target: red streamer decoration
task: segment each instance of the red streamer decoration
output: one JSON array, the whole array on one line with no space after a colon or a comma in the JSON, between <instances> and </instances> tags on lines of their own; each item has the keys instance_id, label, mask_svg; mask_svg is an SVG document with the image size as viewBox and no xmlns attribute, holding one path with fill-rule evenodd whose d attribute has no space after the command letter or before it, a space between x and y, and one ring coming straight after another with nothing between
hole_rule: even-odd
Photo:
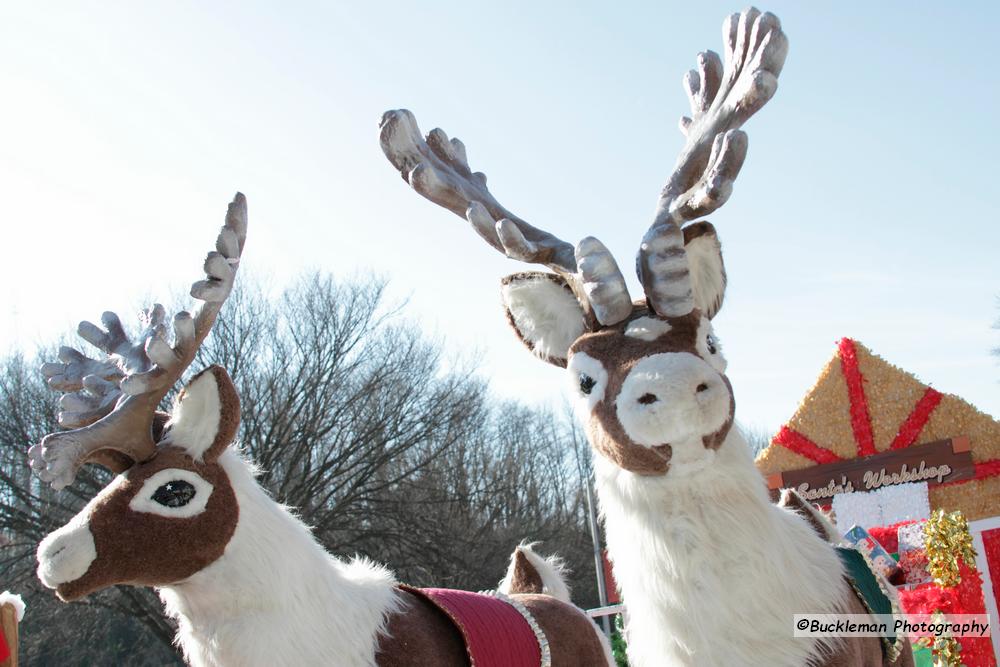
<instances>
[{"instance_id":1,"label":"red streamer decoration","mask_svg":"<svg viewBox=\"0 0 1000 667\"><path fill-rule=\"evenodd\" d=\"M842 369L847 385L850 404L851 425L857 445L858 456L868 456L876 454L868 404L864 391L864 378L859 368L855 343L851 338L842 338L838 344Z\"/></svg>"},{"instance_id":2,"label":"red streamer decoration","mask_svg":"<svg viewBox=\"0 0 1000 667\"><path fill-rule=\"evenodd\" d=\"M988 461L982 462L975 464L975 479L978 480L1000 475L1000 458Z\"/></svg>"},{"instance_id":3,"label":"red streamer decoration","mask_svg":"<svg viewBox=\"0 0 1000 667\"><path fill-rule=\"evenodd\" d=\"M999 610L1000 608L1000 529L984 530L981 535L984 543L984 556L987 564L987 568L992 582L993 595Z\"/></svg>"},{"instance_id":4,"label":"red streamer decoration","mask_svg":"<svg viewBox=\"0 0 1000 667\"><path fill-rule=\"evenodd\" d=\"M791 451L821 464L842 461L843 459L831 451L821 447L804 435L783 425L773 439L773 442L782 445Z\"/></svg>"},{"instance_id":5,"label":"red streamer decoration","mask_svg":"<svg viewBox=\"0 0 1000 667\"><path fill-rule=\"evenodd\" d=\"M1000 459L995 459L974 464L975 472L972 480L968 479L945 482L939 486L942 487L966 483L972 481L977 481L1000 475Z\"/></svg>"},{"instance_id":6,"label":"red streamer decoration","mask_svg":"<svg viewBox=\"0 0 1000 667\"><path fill-rule=\"evenodd\" d=\"M917 522L913 520L908 520L885 526L875 526L867 528L870 535L880 543L887 552L892 553L898 552L898 529L902 526Z\"/></svg>"},{"instance_id":7,"label":"red streamer decoration","mask_svg":"<svg viewBox=\"0 0 1000 667\"><path fill-rule=\"evenodd\" d=\"M894 450L909 447L915 443L920 433L926 425L931 415L941 401L943 395L929 386L910 414L900 427L890 449Z\"/></svg>"}]
</instances>

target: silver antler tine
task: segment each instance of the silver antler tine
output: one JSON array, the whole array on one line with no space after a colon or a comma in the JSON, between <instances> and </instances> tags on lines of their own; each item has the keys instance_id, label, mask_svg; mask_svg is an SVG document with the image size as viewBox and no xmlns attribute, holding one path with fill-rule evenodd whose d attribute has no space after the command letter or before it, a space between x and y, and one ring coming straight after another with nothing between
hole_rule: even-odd
<instances>
[{"instance_id":1,"label":"silver antler tine","mask_svg":"<svg viewBox=\"0 0 1000 667\"><path fill-rule=\"evenodd\" d=\"M622 273L609 250L595 237L586 237L579 242L576 248L576 259L584 292L599 323L606 326L616 324L627 318L632 313L632 305Z\"/></svg>"},{"instance_id":2,"label":"silver antler tine","mask_svg":"<svg viewBox=\"0 0 1000 667\"><path fill-rule=\"evenodd\" d=\"M574 274L576 270L573 246L549 233L534 227L502 206L487 189L485 174L470 171L464 144L448 137L441 129L433 129L424 140L412 113L405 109L389 111L383 115L380 125L380 142L384 153L406 181L422 196L464 218L470 219L477 230L494 248L506 253L498 233L487 229L507 219L534 250L529 258L515 257L522 261L543 264L562 274ZM487 215L492 221L489 225L485 224ZM469 208L478 203L474 211Z\"/></svg>"},{"instance_id":3,"label":"silver antler tine","mask_svg":"<svg viewBox=\"0 0 1000 667\"><path fill-rule=\"evenodd\" d=\"M693 115L681 119L680 127L687 139L672 172L660 195L653 224L644 236L637 262L637 269L650 306L659 314L674 316L691 311L690 282L680 229L686 224L715 211L727 201L747 153L747 135L738 128L773 97L789 45L776 16L750 7L742 13L732 15L724 21L725 65L712 51L699 54L697 71L688 72L684 80Z\"/></svg>"},{"instance_id":4,"label":"silver antler tine","mask_svg":"<svg viewBox=\"0 0 1000 667\"><path fill-rule=\"evenodd\" d=\"M380 142L385 155L415 191L431 201L468 220L477 233L491 246L506 256L523 262L541 264L551 268L581 288L574 291L579 295L598 294L599 303L582 303L585 308L603 313L598 319L623 317L621 302L629 301L624 281L613 278L621 273L616 267L608 267L607 262L615 263L609 254L590 263L600 263L602 279L589 271L582 271L578 264L578 249L549 233L531 225L502 206L487 189L485 174L470 171L464 143L450 138L440 129L434 129L423 139L412 112L405 110L395 110L384 113L380 126Z\"/></svg>"},{"instance_id":5,"label":"silver antler tine","mask_svg":"<svg viewBox=\"0 0 1000 667\"><path fill-rule=\"evenodd\" d=\"M86 322L80 326L80 335L107 354L104 360L93 360L68 347L60 351L61 364L45 364L42 369L52 387L66 392L61 399L60 423L73 430L50 434L29 450L30 465L39 477L57 489L70 485L78 469L85 463L98 462L120 472L131 462L147 460L157 453L152 431L155 412L160 402L194 359L199 347L209 333L222 306L231 291L246 236L246 201L239 192L228 209L225 225L205 263L206 279L192 285L192 294L203 303L194 317L183 311L173 318L174 344L168 343L164 308L157 304L140 314L140 322L145 328L136 343L130 342L116 315L106 312L102 318L106 331Z\"/></svg>"}]
</instances>

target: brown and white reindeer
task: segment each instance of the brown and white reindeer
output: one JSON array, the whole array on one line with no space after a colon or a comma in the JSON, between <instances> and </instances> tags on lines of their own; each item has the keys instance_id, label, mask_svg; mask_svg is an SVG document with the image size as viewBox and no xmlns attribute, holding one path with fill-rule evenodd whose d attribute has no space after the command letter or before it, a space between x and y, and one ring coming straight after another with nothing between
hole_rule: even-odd
<instances>
[{"instance_id":1,"label":"brown and white reindeer","mask_svg":"<svg viewBox=\"0 0 1000 667\"><path fill-rule=\"evenodd\" d=\"M484 174L471 172L464 145L435 128L423 139L410 111L387 111L381 122L381 146L389 160L419 194L465 218L490 245L512 259L544 265L556 272L520 272L502 280L502 296L509 322L525 345L542 360L566 368L595 452L595 475L615 576L626 604L629 659L636 666L860 665L913 664L909 645L883 648L878 638L817 639L792 637L794 613L868 613L845 576L844 567L830 542L835 536L813 509L796 496L787 496L786 508L773 505L742 434L734 427L734 398L721 348L710 323L722 305L726 279L719 241L713 226L701 219L726 203L747 151L747 136L738 128L774 95L787 50L787 40L776 16L750 8L724 22L725 63L711 50L698 55L698 67L684 78L693 113L679 125L687 140L658 201L655 216L640 244L636 267L646 298L632 302L622 274L606 247L590 236L574 246L514 216L488 192Z\"/></svg>"},{"instance_id":2,"label":"brown and white reindeer","mask_svg":"<svg viewBox=\"0 0 1000 667\"><path fill-rule=\"evenodd\" d=\"M170 415L157 413L157 406L191 364L233 286L246 236L246 202L241 194L231 203L215 249L205 261L206 279L193 284L192 295L204 303L193 317L184 311L173 319L173 343L169 342L161 305L143 313L144 331L134 345L113 313L103 314L104 330L85 321L78 332L107 355L95 360L67 347L60 350L60 362L43 366L49 385L63 392L59 424L72 430L49 435L30 449L31 467L57 490L71 484L81 465L99 462L119 475L65 526L46 537L38 547L38 577L66 602L115 584L155 587L179 627L177 640L191 665L467 666L472 639L446 616L442 600L454 599L505 618L504 624L489 629L494 648L505 649L505 640L528 637L527 660L518 665L607 665L612 662L607 644L595 625L571 603L557 562L540 558L529 546L517 547L498 596L400 586L391 572L360 557L347 562L326 553L306 526L287 508L276 503L255 480L255 468L233 445L240 419L240 400L227 372L214 365L193 376L180 394ZM512 664L499 655L481 664Z\"/></svg>"}]
</instances>

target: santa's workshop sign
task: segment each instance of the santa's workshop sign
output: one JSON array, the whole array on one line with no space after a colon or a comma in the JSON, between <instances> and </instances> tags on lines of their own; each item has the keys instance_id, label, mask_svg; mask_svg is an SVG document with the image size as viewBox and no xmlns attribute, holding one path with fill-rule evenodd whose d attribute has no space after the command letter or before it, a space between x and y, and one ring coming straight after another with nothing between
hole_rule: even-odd
<instances>
[{"instance_id":1,"label":"santa's workshop sign","mask_svg":"<svg viewBox=\"0 0 1000 667\"><path fill-rule=\"evenodd\" d=\"M771 485L805 489L807 499L826 506L837 493L872 491L907 482L928 482L930 509L959 510L970 521L1000 516L1000 422L957 396L941 392L882 359L855 340L844 337L795 412L756 459L758 468Z\"/></svg>"},{"instance_id":2,"label":"santa's workshop sign","mask_svg":"<svg viewBox=\"0 0 1000 667\"><path fill-rule=\"evenodd\" d=\"M968 437L959 437L850 460L818 465L802 469L775 473L768 477L768 486L776 500L782 488L795 488L806 500L826 505L835 494L874 491L884 487L915 482L926 482L931 486L974 478L975 470Z\"/></svg>"}]
</instances>

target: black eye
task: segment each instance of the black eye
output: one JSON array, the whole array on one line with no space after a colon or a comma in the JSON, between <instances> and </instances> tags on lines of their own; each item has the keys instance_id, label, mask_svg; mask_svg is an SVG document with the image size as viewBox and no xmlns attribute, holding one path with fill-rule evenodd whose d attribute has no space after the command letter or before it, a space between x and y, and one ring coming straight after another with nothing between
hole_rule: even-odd
<instances>
[{"instance_id":1,"label":"black eye","mask_svg":"<svg viewBox=\"0 0 1000 667\"><path fill-rule=\"evenodd\" d=\"M713 355L717 353L717 341L713 335L709 334L706 339L706 343L709 353Z\"/></svg>"},{"instance_id":2,"label":"black eye","mask_svg":"<svg viewBox=\"0 0 1000 667\"><path fill-rule=\"evenodd\" d=\"M173 508L185 506L193 499L196 493L196 489L191 483L181 480L174 480L159 487L155 492L152 497L154 501L164 506Z\"/></svg>"},{"instance_id":3,"label":"black eye","mask_svg":"<svg viewBox=\"0 0 1000 667\"><path fill-rule=\"evenodd\" d=\"M580 380L579 384L581 392L586 395L589 395L597 382L591 377L581 372L580 376Z\"/></svg>"}]
</instances>

